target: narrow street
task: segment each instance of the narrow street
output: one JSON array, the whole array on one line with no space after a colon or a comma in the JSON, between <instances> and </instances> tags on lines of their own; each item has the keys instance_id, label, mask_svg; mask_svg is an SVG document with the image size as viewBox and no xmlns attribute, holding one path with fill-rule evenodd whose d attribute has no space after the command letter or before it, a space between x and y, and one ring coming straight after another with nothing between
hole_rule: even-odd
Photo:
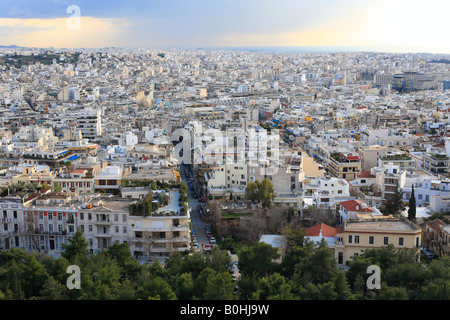
<instances>
[{"instance_id":1,"label":"narrow street","mask_svg":"<svg viewBox=\"0 0 450 320\"><path fill-rule=\"evenodd\" d=\"M187 187L188 191L188 204L191 211L191 220L192 226L196 236L198 245L198 250L201 251L204 244L209 244L209 239L206 234L205 228L205 224L200 217L200 213L201 203L198 198L194 198L194 192L195 184L192 180L192 174L190 171L190 167L182 164L180 167L180 174L183 181Z\"/></svg>"}]
</instances>

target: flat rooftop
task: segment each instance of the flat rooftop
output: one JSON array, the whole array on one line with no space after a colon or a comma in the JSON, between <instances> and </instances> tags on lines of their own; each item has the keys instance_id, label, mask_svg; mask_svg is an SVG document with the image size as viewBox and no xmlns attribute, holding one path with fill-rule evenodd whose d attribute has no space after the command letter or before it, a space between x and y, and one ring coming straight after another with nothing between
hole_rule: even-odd
<instances>
[{"instance_id":1,"label":"flat rooftop","mask_svg":"<svg viewBox=\"0 0 450 320\"><path fill-rule=\"evenodd\" d=\"M413 225L406 221L402 220L387 220L369 221L348 221L345 225L345 231L368 231L391 232L405 232L417 231L421 229Z\"/></svg>"}]
</instances>

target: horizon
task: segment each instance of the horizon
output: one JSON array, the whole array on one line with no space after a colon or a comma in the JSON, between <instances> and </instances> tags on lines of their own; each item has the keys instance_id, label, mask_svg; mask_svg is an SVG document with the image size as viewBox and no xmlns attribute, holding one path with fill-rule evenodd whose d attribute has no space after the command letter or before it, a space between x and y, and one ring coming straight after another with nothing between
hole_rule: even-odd
<instances>
[{"instance_id":1,"label":"horizon","mask_svg":"<svg viewBox=\"0 0 450 320\"><path fill-rule=\"evenodd\" d=\"M422 53L450 54L450 43L446 42L443 34L447 28L446 17L450 4L443 0L429 0L426 7L418 0L397 0L393 3L386 0L343 0L338 3L328 0L317 3L287 0L273 1L248 0L244 1L233 0L210 2L206 0L194 0L188 3L178 0L165 2L136 0L124 2L116 0L90 2L86 0L42 0L37 2L29 0L7 0L0 3L0 43L13 43L21 47L90 48L121 47L166 48L204 47L208 48L251 47L353 47L370 48L371 52Z\"/></svg>"},{"instance_id":2,"label":"horizon","mask_svg":"<svg viewBox=\"0 0 450 320\"><path fill-rule=\"evenodd\" d=\"M160 47L130 46L116 46L94 47L58 47L50 46L46 47L26 46L21 46L13 44L9 45L4 45L0 44L0 49L37 49L41 50L45 49L52 50L102 50L111 48L124 49L135 49L158 50L225 50L238 51L284 53L315 53L319 54L324 53L374 53L397 54L416 54L439 55L450 55L450 53L438 52L414 51L400 51L378 50L376 48L347 46L230 46L202 47L198 46L188 47L184 46Z\"/></svg>"}]
</instances>

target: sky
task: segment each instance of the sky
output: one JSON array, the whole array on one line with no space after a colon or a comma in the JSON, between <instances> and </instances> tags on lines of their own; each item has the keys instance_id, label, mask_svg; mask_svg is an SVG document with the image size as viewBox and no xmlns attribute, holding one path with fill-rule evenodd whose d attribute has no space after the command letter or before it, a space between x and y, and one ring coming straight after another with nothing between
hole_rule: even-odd
<instances>
[{"instance_id":1,"label":"sky","mask_svg":"<svg viewBox=\"0 0 450 320\"><path fill-rule=\"evenodd\" d=\"M164 47L242 47L265 46L303 46L358 47L373 51L450 53L450 44L446 19L450 8L450 0L308 0L141 0L0 0L0 45L15 45L33 47L81 48L97 48L110 46L159 48Z\"/></svg>"}]
</instances>

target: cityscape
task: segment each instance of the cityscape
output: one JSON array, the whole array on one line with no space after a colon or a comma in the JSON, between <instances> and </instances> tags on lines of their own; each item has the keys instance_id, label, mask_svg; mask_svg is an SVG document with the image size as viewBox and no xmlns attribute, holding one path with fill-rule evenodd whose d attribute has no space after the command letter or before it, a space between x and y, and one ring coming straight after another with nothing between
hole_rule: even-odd
<instances>
[{"instance_id":1,"label":"cityscape","mask_svg":"<svg viewBox=\"0 0 450 320\"><path fill-rule=\"evenodd\" d=\"M5 1L0 4L0 155L0 300L185 300L176 315L270 315L270 305L250 305L247 301L327 300L449 300L450 294L450 48L441 34L445 19L439 12L432 29L425 17L420 29L412 27L415 36L389 33L404 20L391 21L398 6L382 0L361 2L345 1L340 8L331 2L323 7L301 1L264 2L250 13L255 0L243 1L241 11L234 0L226 4L220 1L207 11L204 1L194 1L194 8L179 0L164 4L138 1L102 3L51 1ZM206 308L193 300L246 301L247 305ZM412 1L406 10L411 20L429 12ZM299 10L297 22L289 8Z\"/></svg>"}]
</instances>

